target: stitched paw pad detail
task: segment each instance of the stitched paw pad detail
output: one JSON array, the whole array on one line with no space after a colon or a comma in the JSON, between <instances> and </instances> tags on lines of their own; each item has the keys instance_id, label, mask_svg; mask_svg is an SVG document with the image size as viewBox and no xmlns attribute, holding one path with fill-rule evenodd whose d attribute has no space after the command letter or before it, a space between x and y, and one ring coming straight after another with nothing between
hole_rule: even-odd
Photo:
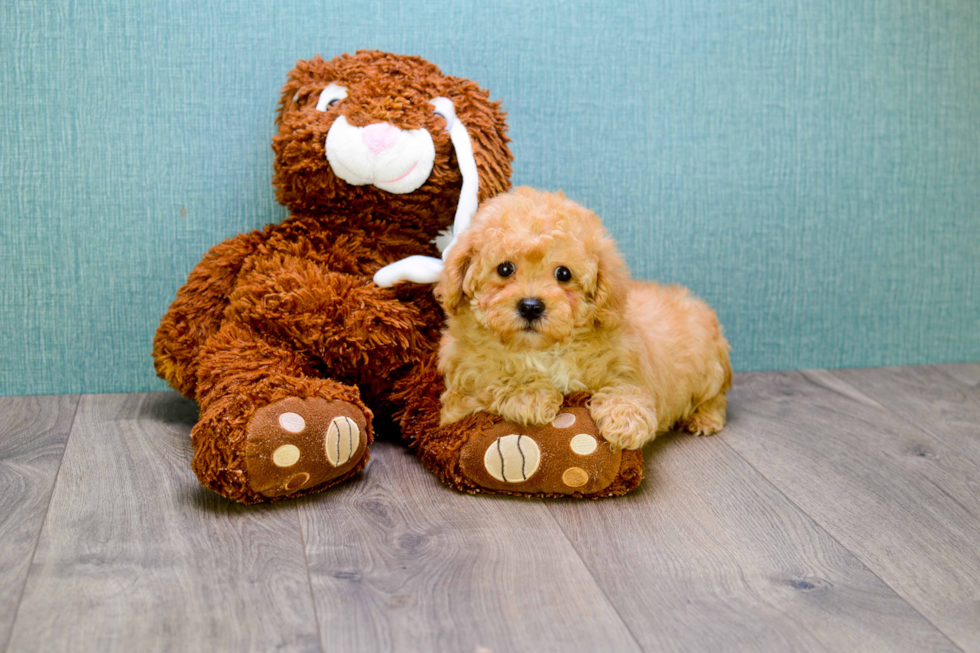
<instances>
[{"instance_id":1,"label":"stitched paw pad detail","mask_svg":"<svg viewBox=\"0 0 980 653\"><path fill-rule=\"evenodd\" d=\"M540 463L540 449L535 441L529 437L518 434L511 434L497 439L486 451L484 458L484 464L488 473L497 480L510 483L527 481L537 470Z\"/></svg>"},{"instance_id":2,"label":"stitched paw pad detail","mask_svg":"<svg viewBox=\"0 0 980 653\"><path fill-rule=\"evenodd\" d=\"M366 450L367 419L354 404L317 398L303 399L292 397L259 409L252 417L247 428L246 461L250 488L268 497L287 495L325 483L350 471L363 457Z\"/></svg>"},{"instance_id":3,"label":"stitched paw pad detail","mask_svg":"<svg viewBox=\"0 0 980 653\"><path fill-rule=\"evenodd\" d=\"M340 416L333 419L327 430L324 442L327 459L335 467L347 464L357 450L360 442L360 429L354 420L346 416Z\"/></svg>"},{"instance_id":4,"label":"stitched paw pad detail","mask_svg":"<svg viewBox=\"0 0 980 653\"><path fill-rule=\"evenodd\" d=\"M472 482L487 489L526 493L567 494L588 494L601 491L610 485L618 473L621 461L621 451L613 452L599 434L586 408L564 408L551 424L521 427L509 422L499 422L486 432L473 434L461 450L460 471Z\"/></svg>"}]
</instances>

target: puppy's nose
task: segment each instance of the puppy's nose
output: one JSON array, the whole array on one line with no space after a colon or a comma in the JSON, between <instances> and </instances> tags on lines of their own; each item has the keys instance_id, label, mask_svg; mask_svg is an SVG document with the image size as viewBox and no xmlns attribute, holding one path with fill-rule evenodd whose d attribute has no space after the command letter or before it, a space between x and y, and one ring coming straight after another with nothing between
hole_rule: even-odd
<instances>
[{"instance_id":1,"label":"puppy's nose","mask_svg":"<svg viewBox=\"0 0 980 653\"><path fill-rule=\"evenodd\" d=\"M518 303L518 312L522 318L531 321L538 319L545 311L545 305L539 298L523 298Z\"/></svg>"}]
</instances>

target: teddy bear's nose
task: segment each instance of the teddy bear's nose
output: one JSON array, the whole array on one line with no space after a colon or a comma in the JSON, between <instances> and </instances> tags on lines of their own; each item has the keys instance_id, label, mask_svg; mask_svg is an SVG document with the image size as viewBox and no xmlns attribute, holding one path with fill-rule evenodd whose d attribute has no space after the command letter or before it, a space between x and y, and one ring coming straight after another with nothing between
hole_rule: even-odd
<instances>
[{"instance_id":1,"label":"teddy bear's nose","mask_svg":"<svg viewBox=\"0 0 980 653\"><path fill-rule=\"evenodd\" d=\"M361 136L364 143L373 154L377 155L389 149L396 143L400 130L389 123L375 123L361 128Z\"/></svg>"},{"instance_id":2,"label":"teddy bear's nose","mask_svg":"<svg viewBox=\"0 0 980 653\"><path fill-rule=\"evenodd\" d=\"M545 311L545 305L539 298L522 298L518 303L518 312L522 318L531 321L538 319Z\"/></svg>"}]
</instances>

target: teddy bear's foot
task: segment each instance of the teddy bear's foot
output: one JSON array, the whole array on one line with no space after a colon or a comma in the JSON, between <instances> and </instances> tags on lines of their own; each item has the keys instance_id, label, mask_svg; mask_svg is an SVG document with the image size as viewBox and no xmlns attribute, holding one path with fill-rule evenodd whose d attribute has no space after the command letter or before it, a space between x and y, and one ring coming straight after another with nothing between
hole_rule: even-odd
<instances>
[{"instance_id":1,"label":"teddy bear's foot","mask_svg":"<svg viewBox=\"0 0 980 653\"><path fill-rule=\"evenodd\" d=\"M583 392L565 396L560 412L550 424L522 427L487 413L477 412L449 425L440 425L441 405L439 398L445 389L434 355L399 382L393 397L405 403L399 417L403 436L427 467L447 484L456 489L472 493L507 494L521 496L594 498L623 495L637 488L645 475L641 450L612 450L600 434L586 407L590 396Z\"/></svg>"},{"instance_id":2,"label":"teddy bear's foot","mask_svg":"<svg viewBox=\"0 0 980 653\"><path fill-rule=\"evenodd\" d=\"M460 450L459 472L480 488L511 493L543 495L599 495L613 484L621 470L623 451L613 451L600 435L586 407L564 407L551 424L521 427L509 422L498 422L487 430L474 432Z\"/></svg>"},{"instance_id":3,"label":"teddy bear's foot","mask_svg":"<svg viewBox=\"0 0 980 653\"><path fill-rule=\"evenodd\" d=\"M361 461L367 449L367 421L364 414L353 404L338 400L332 401L316 397L305 399L290 397L266 406L256 411L247 425L245 459L249 485L252 490L266 497L279 497L320 486L349 472Z\"/></svg>"}]
</instances>

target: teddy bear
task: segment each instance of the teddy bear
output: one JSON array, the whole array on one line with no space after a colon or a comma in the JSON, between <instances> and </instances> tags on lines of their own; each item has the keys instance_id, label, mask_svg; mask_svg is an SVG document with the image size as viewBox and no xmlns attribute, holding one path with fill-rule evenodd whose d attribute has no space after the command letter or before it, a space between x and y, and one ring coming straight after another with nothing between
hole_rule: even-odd
<instances>
[{"instance_id":1,"label":"teddy bear","mask_svg":"<svg viewBox=\"0 0 980 653\"><path fill-rule=\"evenodd\" d=\"M465 229L477 203L510 189L511 165L505 114L474 81L445 75L434 65L420 58L375 51L362 51L325 60L319 56L298 63L288 75L278 107L273 183L278 201L290 211L287 219L219 243L194 268L161 321L152 346L156 372L178 391L199 404L199 418L192 430L194 471L203 486L236 501L248 504L312 494L356 477L366 464L376 431L390 425L443 481L459 490L537 496L603 496L627 493L643 479L641 453L602 448L583 463L567 446L572 435L595 428L583 407L587 396L566 397L566 414L578 416L574 430L555 424L524 428L483 413L445 427L438 425L442 382L435 365L443 315L431 288L441 267L440 245L451 250L453 234Z\"/></svg>"}]
</instances>

